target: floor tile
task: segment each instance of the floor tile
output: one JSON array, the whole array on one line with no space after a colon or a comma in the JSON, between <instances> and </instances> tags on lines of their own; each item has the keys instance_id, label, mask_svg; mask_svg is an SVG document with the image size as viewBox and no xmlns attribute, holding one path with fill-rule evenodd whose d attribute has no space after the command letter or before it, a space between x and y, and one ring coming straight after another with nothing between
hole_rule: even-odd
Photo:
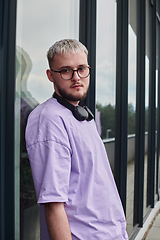
<instances>
[{"instance_id":1,"label":"floor tile","mask_svg":"<svg viewBox=\"0 0 160 240\"><path fill-rule=\"evenodd\" d=\"M149 232L147 236L146 240L160 240L160 226L159 228L157 227L152 227Z\"/></svg>"}]
</instances>

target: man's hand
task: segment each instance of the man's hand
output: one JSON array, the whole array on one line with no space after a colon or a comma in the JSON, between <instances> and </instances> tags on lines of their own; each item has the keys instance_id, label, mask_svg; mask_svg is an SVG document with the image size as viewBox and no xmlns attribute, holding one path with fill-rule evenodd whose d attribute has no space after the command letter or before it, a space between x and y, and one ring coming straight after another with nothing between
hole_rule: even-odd
<instances>
[{"instance_id":1,"label":"man's hand","mask_svg":"<svg viewBox=\"0 0 160 240\"><path fill-rule=\"evenodd\" d=\"M72 240L72 238L69 224L68 220L64 207L64 203L56 202L54 203L46 203L44 204L45 208L46 219L49 233L50 237L51 240Z\"/></svg>"}]
</instances>

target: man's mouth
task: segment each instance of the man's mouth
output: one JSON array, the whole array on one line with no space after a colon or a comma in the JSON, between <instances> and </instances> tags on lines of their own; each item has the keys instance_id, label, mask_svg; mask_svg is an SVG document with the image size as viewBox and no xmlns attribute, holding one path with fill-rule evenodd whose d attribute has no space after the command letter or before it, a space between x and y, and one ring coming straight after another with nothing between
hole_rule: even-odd
<instances>
[{"instance_id":1,"label":"man's mouth","mask_svg":"<svg viewBox=\"0 0 160 240\"><path fill-rule=\"evenodd\" d=\"M81 84L75 84L70 87L72 88L80 88L84 86Z\"/></svg>"}]
</instances>

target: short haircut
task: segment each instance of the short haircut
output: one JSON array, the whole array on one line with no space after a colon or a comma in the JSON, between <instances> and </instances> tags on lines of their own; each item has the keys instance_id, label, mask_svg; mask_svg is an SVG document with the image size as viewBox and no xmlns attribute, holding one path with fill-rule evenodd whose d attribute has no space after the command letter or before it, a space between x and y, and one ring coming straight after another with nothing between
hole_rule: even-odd
<instances>
[{"instance_id":1,"label":"short haircut","mask_svg":"<svg viewBox=\"0 0 160 240\"><path fill-rule=\"evenodd\" d=\"M74 39L62 39L62 40L55 42L49 49L47 53L47 57L49 65L50 69L51 68L55 52L56 53L60 55L64 53L64 54L69 51L74 52L72 53L76 53L81 50L85 52L88 57L88 51L86 47L80 42Z\"/></svg>"}]
</instances>

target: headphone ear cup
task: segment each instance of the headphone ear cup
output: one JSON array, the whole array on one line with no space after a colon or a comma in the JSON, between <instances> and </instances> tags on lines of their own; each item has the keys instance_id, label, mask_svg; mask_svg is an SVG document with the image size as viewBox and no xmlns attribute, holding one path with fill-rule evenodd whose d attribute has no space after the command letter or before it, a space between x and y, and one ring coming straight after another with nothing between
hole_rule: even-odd
<instances>
[{"instance_id":1,"label":"headphone ear cup","mask_svg":"<svg viewBox=\"0 0 160 240\"><path fill-rule=\"evenodd\" d=\"M80 121L84 121L84 120L88 119L89 115L87 111L82 107L80 106L76 106L74 109L73 114L76 119Z\"/></svg>"},{"instance_id":2,"label":"headphone ear cup","mask_svg":"<svg viewBox=\"0 0 160 240\"><path fill-rule=\"evenodd\" d=\"M87 106L81 107L83 106L77 105L79 106L75 106L70 103L61 97L55 92L53 94L54 99L55 97L59 103L67 108L72 112L74 116L78 121L82 121L86 120L89 121L93 119L94 117L94 116Z\"/></svg>"}]
</instances>

